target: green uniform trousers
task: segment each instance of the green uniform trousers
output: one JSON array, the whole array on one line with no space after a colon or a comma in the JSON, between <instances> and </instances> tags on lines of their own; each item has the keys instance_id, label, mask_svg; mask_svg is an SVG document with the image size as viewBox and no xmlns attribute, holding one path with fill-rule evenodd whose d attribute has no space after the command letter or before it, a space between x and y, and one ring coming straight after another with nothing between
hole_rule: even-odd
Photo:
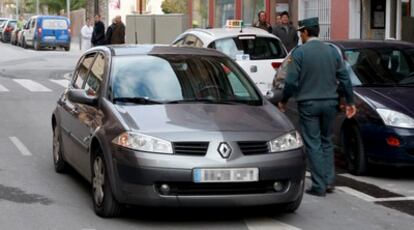
<instances>
[{"instance_id":1,"label":"green uniform trousers","mask_svg":"<svg viewBox=\"0 0 414 230\"><path fill-rule=\"evenodd\" d=\"M312 186L312 190L319 192L325 192L326 186L333 183L335 178L334 157L334 147L332 141L333 127L337 110L338 100L332 99L326 100L313 100L298 102L298 107L300 118L300 125L305 146L308 157L311 172Z\"/></svg>"}]
</instances>

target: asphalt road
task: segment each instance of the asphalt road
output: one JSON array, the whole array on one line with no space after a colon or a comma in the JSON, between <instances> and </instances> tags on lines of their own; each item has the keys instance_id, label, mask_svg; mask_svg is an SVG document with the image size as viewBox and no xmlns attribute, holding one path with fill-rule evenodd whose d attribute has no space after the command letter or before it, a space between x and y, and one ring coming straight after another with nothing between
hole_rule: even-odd
<instances>
[{"instance_id":1,"label":"asphalt road","mask_svg":"<svg viewBox=\"0 0 414 230\"><path fill-rule=\"evenodd\" d=\"M94 229L98 230L111 229L246 229L254 230L265 229L304 229L308 230L341 229L389 229L414 230L414 170L379 170L372 175L364 177L355 177L340 171L338 177L338 188L335 193L322 198L305 195L302 205L295 214L282 214L274 210L264 210L259 208L237 209L171 209L159 208L151 209L136 207L127 209L121 218L103 219L94 215L90 191L90 185L75 172L59 175L54 172L52 161L52 135L50 118L57 99L67 83L63 76L73 69L81 52L73 50L69 52L59 51L40 51L26 50L6 44L0 43L0 229L78 229Z\"/></svg>"}]
</instances>

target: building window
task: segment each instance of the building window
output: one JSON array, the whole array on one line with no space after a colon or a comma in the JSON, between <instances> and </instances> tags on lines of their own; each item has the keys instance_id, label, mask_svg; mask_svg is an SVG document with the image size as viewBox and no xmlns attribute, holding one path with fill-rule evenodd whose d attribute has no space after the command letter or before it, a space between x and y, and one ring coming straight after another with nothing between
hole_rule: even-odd
<instances>
[{"instance_id":1,"label":"building window","mask_svg":"<svg viewBox=\"0 0 414 230\"><path fill-rule=\"evenodd\" d=\"M313 17L319 17L320 33L319 37L324 40L328 40L330 39L331 21L331 0L300 0L301 6L300 6L302 10L300 19L303 19Z\"/></svg>"},{"instance_id":2,"label":"building window","mask_svg":"<svg viewBox=\"0 0 414 230\"><path fill-rule=\"evenodd\" d=\"M215 3L215 27L223 27L226 23L226 21L231 19L235 19L235 0L216 0Z\"/></svg>"},{"instance_id":3,"label":"building window","mask_svg":"<svg viewBox=\"0 0 414 230\"><path fill-rule=\"evenodd\" d=\"M254 24L254 22L258 20L258 12L266 10L265 9L265 1L263 0L244 0L243 3L243 13L242 17L244 22L244 25L250 25Z\"/></svg>"},{"instance_id":4,"label":"building window","mask_svg":"<svg viewBox=\"0 0 414 230\"><path fill-rule=\"evenodd\" d=\"M206 28L211 25L209 25L209 0L193 0L192 23L192 27L199 28Z\"/></svg>"}]
</instances>

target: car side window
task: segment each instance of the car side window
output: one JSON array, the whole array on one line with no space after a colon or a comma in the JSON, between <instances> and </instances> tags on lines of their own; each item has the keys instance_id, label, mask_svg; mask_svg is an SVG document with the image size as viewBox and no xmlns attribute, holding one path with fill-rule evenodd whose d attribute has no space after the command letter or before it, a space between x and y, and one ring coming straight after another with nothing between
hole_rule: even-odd
<instances>
[{"instance_id":1,"label":"car side window","mask_svg":"<svg viewBox=\"0 0 414 230\"><path fill-rule=\"evenodd\" d=\"M78 67L74 75L73 86L75 88L79 89L83 88L84 83L87 77L88 72L91 65L95 57L95 53L91 54L89 54L85 56L78 66Z\"/></svg>"},{"instance_id":2,"label":"car side window","mask_svg":"<svg viewBox=\"0 0 414 230\"><path fill-rule=\"evenodd\" d=\"M173 44L174 45L178 47L184 46L183 45L184 41L185 41L185 37L184 37L180 39Z\"/></svg>"},{"instance_id":3,"label":"car side window","mask_svg":"<svg viewBox=\"0 0 414 230\"><path fill-rule=\"evenodd\" d=\"M103 54L98 54L89 72L87 80L85 86L85 91L86 89L88 95L92 96L96 96L98 93L102 83L104 74L105 66L105 58Z\"/></svg>"},{"instance_id":4,"label":"car side window","mask_svg":"<svg viewBox=\"0 0 414 230\"><path fill-rule=\"evenodd\" d=\"M198 38L197 37L192 35L188 35L185 40L184 45L187 46L196 47L197 42Z\"/></svg>"},{"instance_id":5,"label":"car side window","mask_svg":"<svg viewBox=\"0 0 414 230\"><path fill-rule=\"evenodd\" d=\"M35 24L36 20L34 19L32 19L30 25L31 28L34 28L35 26Z\"/></svg>"}]
</instances>

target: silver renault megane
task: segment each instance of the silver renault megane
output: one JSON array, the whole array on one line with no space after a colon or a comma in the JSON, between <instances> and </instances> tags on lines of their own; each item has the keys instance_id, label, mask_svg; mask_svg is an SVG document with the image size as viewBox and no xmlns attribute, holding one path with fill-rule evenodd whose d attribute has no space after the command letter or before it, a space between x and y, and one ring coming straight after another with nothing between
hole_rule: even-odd
<instances>
[{"instance_id":1,"label":"silver renault megane","mask_svg":"<svg viewBox=\"0 0 414 230\"><path fill-rule=\"evenodd\" d=\"M55 170L62 174L70 165L92 184L94 211L101 217L117 216L124 204L144 206L190 206L194 207L274 205L284 211L293 212L300 206L303 193L305 169L305 158L301 137L287 118L262 96L254 84L237 64L220 52L208 49L152 46L112 46L92 48L80 58L69 86L59 99L52 116L53 138L53 157Z\"/></svg>"}]
</instances>

